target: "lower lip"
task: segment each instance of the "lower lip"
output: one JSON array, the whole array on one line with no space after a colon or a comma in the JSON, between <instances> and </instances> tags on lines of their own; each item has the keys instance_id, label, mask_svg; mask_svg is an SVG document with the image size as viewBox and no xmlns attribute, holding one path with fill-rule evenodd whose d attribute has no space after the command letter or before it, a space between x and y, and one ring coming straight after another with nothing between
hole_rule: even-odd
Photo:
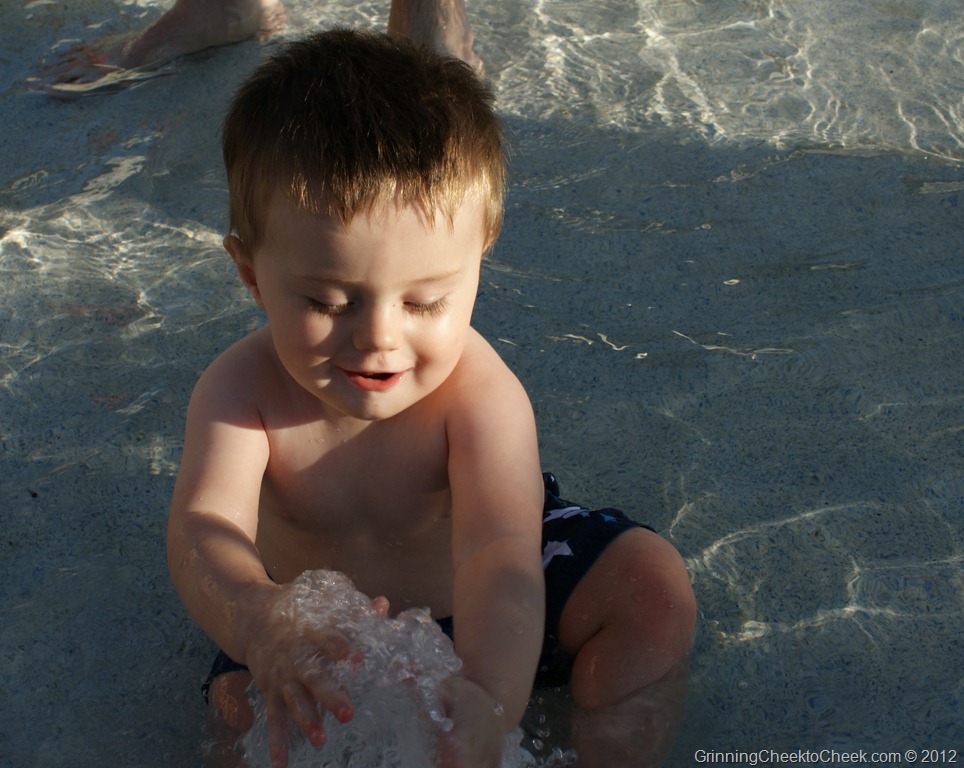
<instances>
[{"instance_id":1,"label":"lower lip","mask_svg":"<svg viewBox=\"0 0 964 768\"><path fill-rule=\"evenodd\" d=\"M346 376L353 385L364 391L381 392L386 391L392 388L400 381L404 374L404 372L393 373L386 377L377 377L367 376L351 371L345 371Z\"/></svg>"}]
</instances>

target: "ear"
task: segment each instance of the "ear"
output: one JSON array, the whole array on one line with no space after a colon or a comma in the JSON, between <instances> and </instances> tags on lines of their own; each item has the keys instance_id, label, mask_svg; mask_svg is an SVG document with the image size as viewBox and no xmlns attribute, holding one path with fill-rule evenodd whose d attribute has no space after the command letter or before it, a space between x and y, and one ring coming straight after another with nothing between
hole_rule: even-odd
<instances>
[{"instance_id":1,"label":"ear","mask_svg":"<svg viewBox=\"0 0 964 768\"><path fill-rule=\"evenodd\" d=\"M244 242L232 234L226 236L223 241L224 248L230 255L235 264L241 280L260 308L264 309L253 263L252 255Z\"/></svg>"}]
</instances>

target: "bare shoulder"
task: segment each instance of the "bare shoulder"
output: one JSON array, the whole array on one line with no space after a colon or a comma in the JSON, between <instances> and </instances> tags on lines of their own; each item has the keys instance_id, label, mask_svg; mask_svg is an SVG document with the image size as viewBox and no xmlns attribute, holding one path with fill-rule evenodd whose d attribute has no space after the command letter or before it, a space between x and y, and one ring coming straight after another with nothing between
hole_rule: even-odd
<instances>
[{"instance_id":1,"label":"bare shoulder","mask_svg":"<svg viewBox=\"0 0 964 768\"><path fill-rule=\"evenodd\" d=\"M191 397L185 429L182 458L171 506L171 520L182 520L196 511L221 515L230 509L232 524L241 526L253 541L256 534L261 479L269 457L268 442L258 405L259 399L264 397L263 385L257 383L265 374L257 372L266 362L263 339L258 331L238 342L216 358L200 378Z\"/></svg>"},{"instance_id":2,"label":"bare shoulder","mask_svg":"<svg viewBox=\"0 0 964 768\"><path fill-rule=\"evenodd\" d=\"M493 462L503 465L503 470L522 468L531 462L538 464L535 419L528 395L520 381L486 340L472 329L464 354L452 376L454 393L445 422L450 448L450 467L462 457L472 462Z\"/></svg>"},{"instance_id":3,"label":"bare shoulder","mask_svg":"<svg viewBox=\"0 0 964 768\"><path fill-rule=\"evenodd\" d=\"M219 355L202 374L195 387L191 402L192 411L216 411L222 414L227 411L257 409L258 402L270 396L270 390L277 387L277 360L273 353L268 330L266 326L241 339Z\"/></svg>"},{"instance_id":4,"label":"bare shoulder","mask_svg":"<svg viewBox=\"0 0 964 768\"><path fill-rule=\"evenodd\" d=\"M523 415L527 418L531 416L531 407L528 395L520 381L487 340L472 328L462 358L451 376L456 398L452 418L471 417L473 413L481 415L487 420Z\"/></svg>"},{"instance_id":5,"label":"bare shoulder","mask_svg":"<svg viewBox=\"0 0 964 768\"><path fill-rule=\"evenodd\" d=\"M206 370L202 378L220 379L241 374L245 377L237 385L241 387L249 386L247 379L265 370L266 365L273 365L276 358L273 352L269 328L264 326L237 341L215 358Z\"/></svg>"}]
</instances>

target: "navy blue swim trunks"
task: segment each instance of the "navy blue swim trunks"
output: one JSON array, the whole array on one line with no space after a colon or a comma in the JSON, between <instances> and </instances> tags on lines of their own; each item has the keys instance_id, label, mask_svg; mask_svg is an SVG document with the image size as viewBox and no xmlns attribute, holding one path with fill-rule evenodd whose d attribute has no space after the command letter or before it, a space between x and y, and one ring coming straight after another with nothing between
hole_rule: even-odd
<instances>
[{"instance_id":1,"label":"navy blue swim trunks","mask_svg":"<svg viewBox=\"0 0 964 768\"><path fill-rule=\"evenodd\" d=\"M564 606L579 582L608 545L621 534L633 528L652 528L633 521L618 509L608 508L592 510L561 498L558 482L552 473L543 473L545 491L542 536L543 565L546 581L546 616L544 640L535 682L535 688L555 687L568 683L573 657L561 649L558 641L559 625ZM202 688L206 700L211 683L219 674L247 669L220 651ZM447 617L436 620L447 636L453 637L452 618Z\"/></svg>"}]
</instances>

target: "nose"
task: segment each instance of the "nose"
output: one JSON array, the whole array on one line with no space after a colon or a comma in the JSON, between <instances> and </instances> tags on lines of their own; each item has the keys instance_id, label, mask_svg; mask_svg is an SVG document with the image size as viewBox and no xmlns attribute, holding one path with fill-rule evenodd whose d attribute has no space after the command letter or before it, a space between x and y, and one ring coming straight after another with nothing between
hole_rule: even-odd
<instances>
[{"instance_id":1,"label":"nose","mask_svg":"<svg viewBox=\"0 0 964 768\"><path fill-rule=\"evenodd\" d=\"M359 313L352 337L354 346L360 350L377 352L398 349L400 336L400 322L397 304L381 304L372 306L365 311Z\"/></svg>"}]
</instances>

